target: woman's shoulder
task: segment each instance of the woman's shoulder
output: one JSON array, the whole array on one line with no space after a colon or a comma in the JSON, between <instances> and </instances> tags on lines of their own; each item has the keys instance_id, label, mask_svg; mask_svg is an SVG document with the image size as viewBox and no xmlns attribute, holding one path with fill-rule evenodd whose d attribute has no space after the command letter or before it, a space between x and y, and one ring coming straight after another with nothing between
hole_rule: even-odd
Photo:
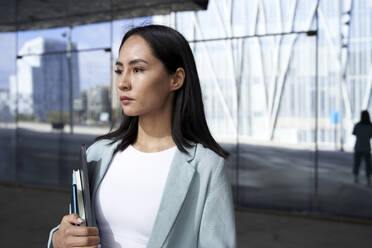
<instances>
[{"instance_id":1,"label":"woman's shoulder","mask_svg":"<svg viewBox=\"0 0 372 248\"><path fill-rule=\"evenodd\" d=\"M229 182L227 175L227 168L225 164L225 159L214 151L206 147L201 144L197 144L195 154L194 161L196 170L199 175L200 180L210 183L212 188L218 186L216 185L221 185L225 184Z\"/></svg>"},{"instance_id":2,"label":"woman's shoulder","mask_svg":"<svg viewBox=\"0 0 372 248\"><path fill-rule=\"evenodd\" d=\"M109 139L103 139L95 142L87 148L87 160L89 161L94 160L98 160L104 152L105 150L109 148L109 147L113 141Z\"/></svg>"},{"instance_id":3,"label":"woman's shoulder","mask_svg":"<svg viewBox=\"0 0 372 248\"><path fill-rule=\"evenodd\" d=\"M214 162L217 161L223 160L224 158L211 149L199 143L196 144L195 159L204 160L209 160Z\"/></svg>"},{"instance_id":4,"label":"woman's shoulder","mask_svg":"<svg viewBox=\"0 0 372 248\"><path fill-rule=\"evenodd\" d=\"M203 146L203 145L198 143L196 146L194 159L194 163L196 164L198 168L196 169L201 170L210 170L212 171L217 170L221 170L223 166L224 168L224 163L225 159L214 151L207 147Z\"/></svg>"}]
</instances>

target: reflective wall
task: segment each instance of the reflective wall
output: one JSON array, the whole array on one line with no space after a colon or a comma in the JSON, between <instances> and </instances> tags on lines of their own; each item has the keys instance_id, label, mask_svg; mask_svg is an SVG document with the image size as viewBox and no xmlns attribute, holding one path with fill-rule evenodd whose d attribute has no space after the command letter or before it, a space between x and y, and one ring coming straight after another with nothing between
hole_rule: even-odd
<instances>
[{"instance_id":1,"label":"reflective wall","mask_svg":"<svg viewBox=\"0 0 372 248\"><path fill-rule=\"evenodd\" d=\"M9 76L15 74L16 68L16 57L17 53L16 42L16 33L0 33L0 51L3 57L9 59L1 59L0 62L0 181L8 183L16 183L16 157L17 153L16 144L17 137L16 126L17 125L16 118L16 114L15 110L10 108L9 85Z\"/></svg>"},{"instance_id":2,"label":"reflective wall","mask_svg":"<svg viewBox=\"0 0 372 248\"><path fill-rule=\"evenodd\" d=\"M356 184L352 173L354 137L352 131L354 124L359 121L361 110L371 109L372 64L372 2L360 0L280 1L210 0L207 11L180 12L166 15L123 20L74 27L0 34L0 50L10 60L1 62L0 81L0 178L1 182L50 187L69 187L71 168L79 167L79 147L81 143L91 144L96 136L106 133L111 126L117 126L121 110L114 87L113 65L117 57L122 36L130 27L153 23L169 25L183 34L189 42L195 57L200 78L208 124L216 140L232 153L226 163L234 192L236 206L372 219L372 187L367 187L364 166L360 171L360 182Z\"/></svg>"},{"instance_id":3,"label":"reflective wall","mask_svg":"<svg viewBox=\"0 0 372 248\"><path fill-rule=\"evenodd\" d=\"M265 1L211 1L207 11L177 13L173 16L153 18L155 22L173 26L188 38L195 54L202 83L209 125L216 138L233 153L228 163L231 170L231 180L235 186L235 199L237 204L244 207L275 209L356 217L371 218L372 188L367 186L366 176L363 164L359 174L360 183L356 184L352 173L354 137L352 133L354 124L359 121L361 110L370 109L370 96L372 80L371 59L371 44L372 4L368 1L318 1L299 1Z\"/></svg>"}]
</instances>

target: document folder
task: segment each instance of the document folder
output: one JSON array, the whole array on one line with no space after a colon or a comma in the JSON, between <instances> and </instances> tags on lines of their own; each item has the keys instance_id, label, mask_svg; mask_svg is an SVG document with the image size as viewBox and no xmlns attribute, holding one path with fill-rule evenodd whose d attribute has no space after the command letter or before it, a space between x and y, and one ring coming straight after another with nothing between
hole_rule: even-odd
<instances>
[{"instance_id":1,"label":"document folder","mask_svg":"<svg viewBox=\"0 0 372 248\"><path fill-rule=\"evenodd\" d=\"M86 149L85 145L81 145L81 157L82 167L81 169L73 170L72 175L73 188L72 197L73 195L72 204L72 213L76 213L86 221L81 225L92 226L92 219L91 204L89 184L88 167L86 156Z\"/></svg>"}]
</instances>

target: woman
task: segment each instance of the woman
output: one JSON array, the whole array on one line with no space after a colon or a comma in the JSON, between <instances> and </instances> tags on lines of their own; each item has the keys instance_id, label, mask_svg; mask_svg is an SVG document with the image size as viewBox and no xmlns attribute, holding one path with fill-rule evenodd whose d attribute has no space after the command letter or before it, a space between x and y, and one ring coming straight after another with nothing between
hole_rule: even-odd
<instances>
[{"instance_id":1,"label":"woman","mask_svg":"<svg viewBox=\"0 0 372 248\"><path fill-rule=\"evenodd\" d=\"M180 33L168 27L156 25L135 28L126 33L121 43L115 72L117 73L116 86L124 115L118 130L97 138L95 143L87 150L87 157L90 171L94 227L75 226L83 221L76 215L68 215L63 218L60 225L51 231L48 247L96 247L99 243L104 247L170 247L174 248L209 247L236 247L234 211L231 190L223 160L229 153L219 146L210 134L205 118L201 90L194 59L188 43Z\"/></svg>"},{"instance_id":2,"label":"woman","mask_svg":"<svg viewBox=\"0 0 372 248\"><path fill-rule=\"evenodd\" d=\"M354 162L353 171L355 183L359 183L359 177L358 179L360 165L363 158L365 162L365 164L367 181L367 185L370 186L371 184L370 180L371 168L370 140L372 136L372 126L369 114L367 110L361 112L361 120L354 126L353 133L356 137L356 142L354 148Z\"/></svg>"}]
</instances>

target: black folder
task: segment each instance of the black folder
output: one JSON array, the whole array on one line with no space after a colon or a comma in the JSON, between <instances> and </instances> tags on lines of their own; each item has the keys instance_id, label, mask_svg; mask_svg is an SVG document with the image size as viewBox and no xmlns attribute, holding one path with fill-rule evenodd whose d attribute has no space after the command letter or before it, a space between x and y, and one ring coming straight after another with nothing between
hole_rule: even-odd
<instances>
[{"instance_id":1,"label":"black folder","mask_svg":"<svg viewBox=\"0 0 372 248\"><path fill-rule=\"evenodd\" d=\"M89 185L88 166L86 156L86 149L85 145L81 145L81 159L82 167L81 169L73 170L73 186L72 213L78 213L80 217L84 218L85 222L81 225L92 226L93 224L91 207L90 190Z\"/></svg>"},{"instance_id":2,"label":"black folder","mask_svg":"<svg viewBox=\"0 0 372 248\"><path fill-rule=\"evenodd\" d=\"M86 146L83 144L81 147L82 170L81 172L82 188L84 200L84 206L86 218L86 225L88 226L92 226L93 222L92 218L91 201L90 195L88 167L87 161L86 150Z\"/></svg>"}]
</instances>

